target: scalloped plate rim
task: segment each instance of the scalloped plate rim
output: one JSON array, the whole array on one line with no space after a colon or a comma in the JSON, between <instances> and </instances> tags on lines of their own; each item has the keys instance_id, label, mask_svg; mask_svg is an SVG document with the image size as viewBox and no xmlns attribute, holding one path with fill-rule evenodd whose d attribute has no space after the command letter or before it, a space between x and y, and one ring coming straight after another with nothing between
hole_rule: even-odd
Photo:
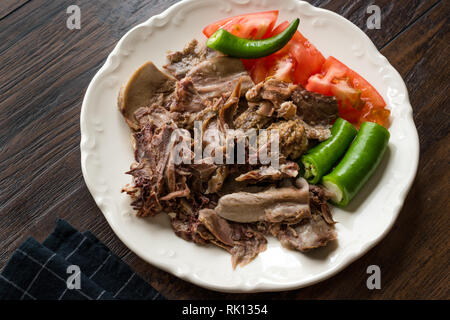
<instances>
[{"instance_id":1,"label":"scalloped plate rim","mask_svg":"<svg viewBox=\"0 0 450 320\"><path fill-rule=\"evenodd\" d=\"M336 264L330 269L307 279L287 284L260 284L252 286L237 286L213 285L187 273L182 274L175 268L161 261L156 260L150 261L139 253L139 249L122 234L120 227L116 225L106 210L98 197L98 193L95 189L95 183L89 179L86 168L87 146L88 132L86 127L86 106L95 86L101 77L108 69L112 63L112 57L116 55L120 50L123 43L127 37L140 27L147 26L151 26L152 22L158 19L162 19L172 14L182 7L191 3L198 2L195 0L184 0L173 5L160 14L151 17L147 20L131 28L118 42L113 50L108 56L104 64L92 79L85 94L82 104L80 119L81 142L80 143L82 173L86 184L97 205L101 210L114 232L123 243L132 251L141 258L151 264L182 279L208 289L223 292L257 292L293 290L312 285L325 280L337 274L365 254L383 239L392 228L399 214L408 193L414 181L418 166L419 158L419 141L417 131L414 124L412 109L410 102L406 85L398 72L379 51L367 35L355 25L343 17L338 14L328 10L315 7L304 1L297 1L297 3L311 7L317 12L339 19L358 31L365 43L371 46L369 50L375 52L381 57L386 60L385 63L394 73L395 77L401 80L396 82L402 86L401 91L405 93L405 105L409 106L409 113L406 117L414 128L414 136L409 138L415 141L413 156L411 160L410 174L399 197L401 200L393 210L393 214L388 226L377 238L363 246L360 251L356 253L340 264Z\"/></svg>"}]
</instances>

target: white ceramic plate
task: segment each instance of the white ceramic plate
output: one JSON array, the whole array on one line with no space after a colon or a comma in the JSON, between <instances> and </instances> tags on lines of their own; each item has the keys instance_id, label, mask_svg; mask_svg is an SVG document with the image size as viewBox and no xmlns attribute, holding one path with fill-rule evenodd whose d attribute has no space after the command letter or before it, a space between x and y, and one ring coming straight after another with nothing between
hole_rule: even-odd
<instances>
[{"instance_id":1,"label":"white ceramic plate","mask_svg":"<svg viewBox=\"0 0 450 320\"><path fill-rule=\"evenodd\" d=\"M367 36L356 26L341 16L326 10L316 8L305 2L293 0L254 1L244 0L189 0L178 3L164 12L133 28L119 42L103 66L90 83L82 105L81 118L81 158L83 175L90 192L116 234L129 248L146 261L183 279L203 287L219 291L238 292L276 291L299 288L319 282L335 274L368 251L386 235L394 223L414 178L418 166L419 143L405 84L399 74L379 52ZM240 14L275 9L280 10L279 22L300 17L300 31L326 56L333 55L366 78L384 97L392 112L391 138L388 151L374 176L346 210L333 208L334 217L337 222L338 241L333 245L304 254L282 248L277 239L269 238L267 250L259 255L253 262L243 268L232 270L229 253L214 246L200 246L180 239L173 233L166 215L145 219L135 217L128 196L120 193L122 187L131 181L131 177L125 174L133 160L129 129L117 109L116 103L119 89L139 66L149 60L160 66L165 63L165 54L167 50L181 49L192 38L202 39L201 29L206 25L219 19Z\"/></svg>"}]
</instances>

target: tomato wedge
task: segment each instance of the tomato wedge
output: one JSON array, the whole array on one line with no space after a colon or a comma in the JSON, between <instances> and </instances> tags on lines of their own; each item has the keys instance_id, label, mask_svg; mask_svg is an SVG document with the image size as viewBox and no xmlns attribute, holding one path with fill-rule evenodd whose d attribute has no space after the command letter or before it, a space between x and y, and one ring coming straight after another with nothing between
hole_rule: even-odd
<instances>
[{"instance_id":1,"label":"tomato wedge","mask_svg":"<svg viewBox=\"0 0 450 320\"><path fill-rule=\"evenodd\" d=\"M269 56L258 59L241 60L255 83L259 83L269 77L273 77L287 82L291 82L305 86L307 90L331 96L335 96L339 102L340 116L358 127L364 121L375 122L387 127L389 123L390 112L386 107L386 103L379 93L361 76L333 57L325 58L298 30L291 40L285 47ZM289 24L287 20L274 28L278 15L278 10L268 11L241 15L221 20L207 26L203 31L208 38L220 28L224 29L241 38L254 39L264 39L278 34L287 28Z\"/></svg>"},{"instance_id":2,"label":"tomato wedge","mask_svg":"<svg viewBox=\"0 0 450 320\"><path fill-rule=\"evenodd\" d=\"M268 77L275 77L282 80L299 84L306 85L310 76L321 71L321 67L325 60L323 56L298 30L289 43L279 51L269 56L260 59L244 61L244 65L251 75L254 82L259 82ZM290 22L286 21L276 27L269 35L270 37L278 34L287 28Z\"/></svg>"},{"instance_id":3,"label":"tomato wedge","mask_svg":"<svg viewBox=\"0 0 450 320\"><path fill-rule=\"evenodd\" d=\"M248 14L240 15L218 21L209 25L204 28L203 32L208 38L220 28L222 28L239 37L249 39L262 39L268 37L275 25L278 15L278 10L271 11L268 11Z\"/></svg>"},{"instance_id":4,"label":"tomato wedge","mask_svg":"<svg viewBox=\"0 0 450 320\"><path fill-rule=\"evenodd\" d=\"M307 90L331 96L335 96L339 102L339 106L340 116L358 126L364 121L375 122L386 127L389 125L389 118L390 112L386 107L386 103L382 97L370 83L357 73L335 58L330 56L322 66L321 72L310 77L306 86Z\"/></svg>"}]
</instances>

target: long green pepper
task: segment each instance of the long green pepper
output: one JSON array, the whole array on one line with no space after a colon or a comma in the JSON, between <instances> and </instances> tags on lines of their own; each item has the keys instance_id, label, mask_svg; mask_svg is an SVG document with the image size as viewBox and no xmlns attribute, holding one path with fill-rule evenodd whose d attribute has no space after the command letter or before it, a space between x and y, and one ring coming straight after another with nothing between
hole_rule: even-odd
<instances>
[{"instance_id":1,"label":"long green pepper","mask_svg":"<svg viewBox=\"0 0 450 320\"><path fill-rule=\"evenodd\" d=\"M282 32L279 34L269 38L260 40L252 40L238 37L223 29L217 30L207 41L207 46L213 49L233 57L245 59L254 59L267 56L283 48L291 39L297 30L299 23L299 19L297 18Z\"/></svg>"},{"instance_id":2,"label":"long green pepper","mask_svg":"<svg viewBox=\"0 0 450 320\"><path fill-rule=\"evenodd\" d=\"M370 122L365 122L361 124L359 132L343 158L331 173L323 177L322 182L326 189L330 191L334 196L331 201L340 206L346 206L353 198L369 179L381 161L388 144L390 134L388 130L382 126L378 124Z\"/></svg>"},{"instance_id":3,"label":"long green pepper","mask_svg":"<svg viewBox=\"0 0 450 320\"><path fill-rule=\"evenodd\" d=\"M304 176L310 184L317 184L325 174L327 174L343 155L353 140L357 133L356 128L350 123L342 118L338 118L331 129L331 138L328 139L309 150L308 153L301 158L301 163L303 166L305 171Z\"/></svg>"}]
</instances>

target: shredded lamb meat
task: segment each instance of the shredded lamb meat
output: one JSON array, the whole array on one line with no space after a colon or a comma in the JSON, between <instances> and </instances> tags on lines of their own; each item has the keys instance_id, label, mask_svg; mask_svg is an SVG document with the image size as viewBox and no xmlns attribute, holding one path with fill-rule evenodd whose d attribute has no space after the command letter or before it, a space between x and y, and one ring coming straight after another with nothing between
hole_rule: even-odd
<instances>
[{"instance_id":1,"label":"shredded lamb meat","mask_svg":"<svg viewBox=\"0 0 450 320\"><path fill-rule=\"evenodd\" d=\"M327 224L323 217L318 214L312 214L311 218L301 222L297 225L277 224L273 225L270 232L280 241L282 245L288 249L297 250L303 252L305 252L311 249L327 245L329 241L336 239L336 234L332 225Z\"/></svg>"},{"instance_id":2,"label":"shredded lamb meat","mask_svg":"<svg viewBox=\"0 0 450 320\"><path fill-rule=\"evenodd\" d=\"M199 43L195 38L188 43L182 51L169 52L167 56L169 63L163 66L165 70L166 70L178 80L184 78L191 68L197 65L201 62L219 54L218 52L208 48L204 43Z\"/></svg>"},{"instance_id":3,"label":"shredded lamb meat","mask_svg":"<svg viewBox=\"0 0 450 320\"><path fill-rule=\"evenodd\" d=\"M210 241L230 252L232 256L232 265L234 269L238 265L244 266L254 259L260 252L265 251L267 242L263 234L256 230L255 225L245 224L241 224L230 222L217 215L215 211L211 209L204 209L199 212L199 220L202 224L214 237L207 237Z\"/></svg>"},{"instance_id":4,"label":"shredded lamb meat","mask_svg":"<svg viewBox=\"0 0 450 320\"><path fill-rule=\"evenodd\" d=\"M242 81L241 88L241 94L245 94L246 91L253 86L253 82L245 70L242 62L238 59L225 56L217 56L201 62L190 70L185 77L191 78L198 93L205 99L210 99L220 97L223 95L228 95L232 92L238 81Z\"/></svg>"},{"instance_id":5,"label":"shredded lamb meat","mask_svg":"<svg viewBox=\"0 0 450 320\"><path fill-rule=\"evenodd\" d=\"M332 218L327 202L330 196L322 188L311 185L309 190L310 198L310 204L311 214L309 218L302 220L296 224L285 224L287 223L272 224L269 228L270 232L273 236L277 237L283 246L289 249L305 252L311 249L327 245L331 241L335 240L337 236L334 227L335 222Z\"/></svg>"},{"instance_id":6,"label":"shredded lamb meat","mask_svg":"<svg viewBox=\"0 0 450 320\"><path fill-rule=\"evenodd\" d=\"M259 168L242 174L234 180L241 182L242 181L248 181L252 183L257 183L266 180L270 180L274 181L283 179L288 178L294 178L298 175L299 167L297 163L290 161L286 162L288 163L283 164L277 169L271 166L262 166Z\"/></svg>"},{"instance_id":7,"label":"shredded lamb meat","mask_svg":"<svg viewBox=\"0 0 450 320\"><path fill-rule=\"evenodd\" d=\"M336 238L333 219L327 201L331 197L322 187L310 185L303 179L297 177L300 168L295 161L309 148L309 140L325 141L330 135L330 128L338 113L336 99L309 92L299 85L288 83L272 78L255 85L239 60L219 54L193 39L182 51L170 52L164 69L170 74L165 74L150 62L141 67L119 94L119 108L133 132L132 137L135 159L128 172L133 178L132 184L125 186L122 190L130 195L133 207L140 217L154 216L164 211L170 218L173 230L177 236L200 245L215 244L231 253L233 267L246 265L267 247L266 235L275 236L285 248L302 251L325 245ZM279 167L253 162L248 153L242 164L227 164L227 146L224 135L227 130L252 130L267 129L269 137L277 129L280 139ZM192 164L177 164L172 133L179 128L192 135L199 129L203 148L212 148L211 158L194 161L194 152L185 155ZM223 163L213 163L217 151L223 151ZM259 151L269 148L269 144L258 145ZM187 138L188 146L195 146L194 139ZM195 121L201 121L201 128L194 128ZM236 135L236 141L243 136Z\"/></svg>"}]
</instances>

